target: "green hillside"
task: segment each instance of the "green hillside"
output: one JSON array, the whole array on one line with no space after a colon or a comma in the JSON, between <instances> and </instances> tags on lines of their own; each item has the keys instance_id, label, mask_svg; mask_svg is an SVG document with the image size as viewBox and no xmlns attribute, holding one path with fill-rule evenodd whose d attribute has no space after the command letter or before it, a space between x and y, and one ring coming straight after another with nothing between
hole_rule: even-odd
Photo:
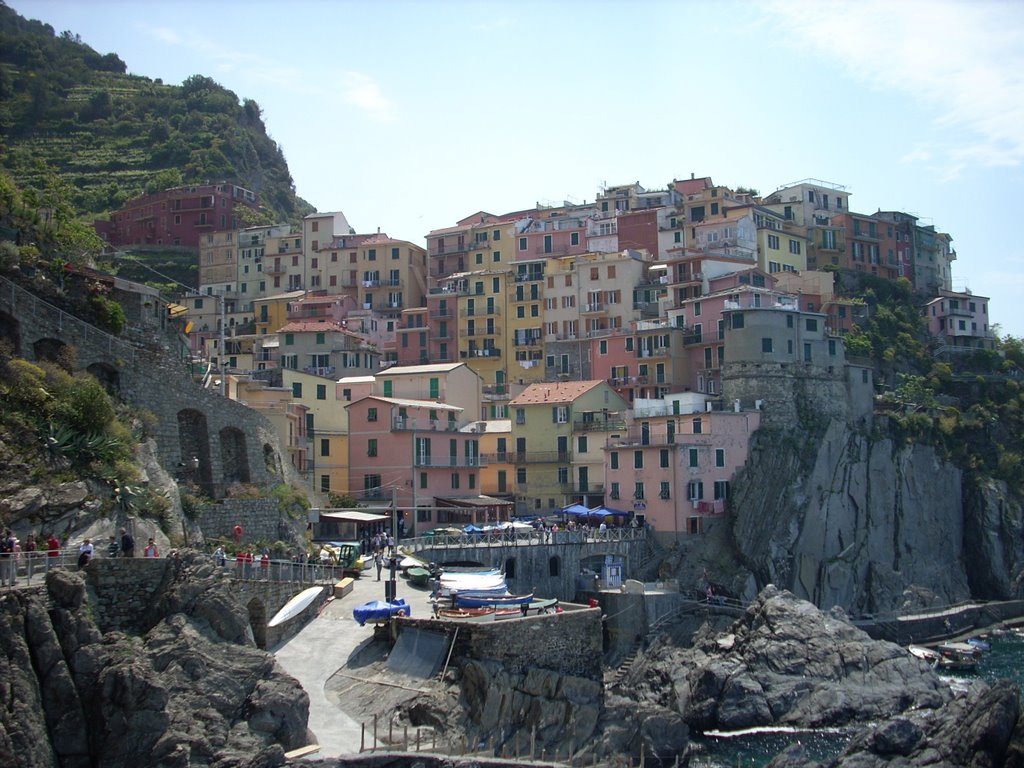
<instances>
[{"instance_id":1,"label":"green hillside","mask_svg":"<svg viewBox=\"0 0 1024 768\"><path fill-rule=\"evenodd\" d=\"M126 65L115 53L99 54L69 31L57 35L51 26L23 18L0 0L0 163L23 190L46 188L48 171L53 168L72 191L72 206L83 216L101 216L137 194L180 184L225 181L237 183L259 194L265 209L260 217L264 222L293 220L313 209L298 197L281 148L267 135L258 104L249 98L244 101L206 76L193 75L180 86L126 74Z\"/></svg>"}]
</instances>

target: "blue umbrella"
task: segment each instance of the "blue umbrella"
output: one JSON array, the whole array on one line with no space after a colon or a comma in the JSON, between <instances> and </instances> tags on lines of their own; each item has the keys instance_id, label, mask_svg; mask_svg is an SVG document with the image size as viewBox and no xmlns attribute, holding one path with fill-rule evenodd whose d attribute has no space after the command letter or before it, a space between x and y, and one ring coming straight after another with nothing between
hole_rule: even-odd
<instances>
[{"instance_id":1,"label":"blue umbrella","mask_svg":"<svg viewBox=\"0 0 1024 768\"><path fill-rule=\"evenodd\" d=\"M576 516L587 516L590 512L590 510L582 504L576 503L560 509L561 513Z\"/></svg>"},{"instance_id":2,"label":"blue umbrella","mask_svg":"<svg viewBox=\"0 0 1024 768\"><path fill-rule=\"evenodd\" d=\"M631 513L605 506L601 506L591 511L591 514L599 514L602 516L609 515L619 517L628 517Z\"/></svg>"}]
</instances>

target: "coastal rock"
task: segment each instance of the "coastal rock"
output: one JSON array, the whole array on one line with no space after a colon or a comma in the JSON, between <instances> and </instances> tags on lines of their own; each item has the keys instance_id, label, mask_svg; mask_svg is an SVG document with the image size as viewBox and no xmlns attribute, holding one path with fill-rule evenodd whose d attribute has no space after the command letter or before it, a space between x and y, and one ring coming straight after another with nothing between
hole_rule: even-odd
<instances>
[{"instance_id":1,"label":"coastal rock","mask_svg":"<svg viewBox=\"0 0 1024 768\"><path fill-rule=\"evenodd\" d=\"M47 575L47 592L11 591L0 598L0 764L15 766L111 766L276 766L284 763L284 752L307 743L308 697L295 680L282 672L271 655L257 649L239 626L241 609L233 610L226 581L211 575L197 577L198 587L189 584L190 574L202 572L203 565L186 555L185 562L155 601L165 612L145 634L136 636L113 632L102 635L92 622L84 579L80 573L56 570ZM229 617L213 620L211 614L224 610Z\"/></svg>"},{"instance_id":2,"label":"coastal rock","mask_svg":"<svg viewBox=\"0 0 1024 768\"><path fill-rule=\"evenodd\" d=\"M839 612L824 614L806 601L770 586L764 590L731 629L732 643L719 643L720 637L708 634L698 638L694 648L681 649L664 644L655 647L631 671L625 688L636 698L673 707L693 730L735 729L772 725L824 727L885 718L912 708L936 708L952 698L948 688L929 667L893 643L874 640L847 622Z\"/></svg>"},{"instance_id":3,"label":"coastal rock","mask_svg":"<svg viewBox=\"0 0 1024 768\"><path fill-rule=\"evenodd\" d=\"M1001 681L990 686L980 683L975 684L965 693L938 710L912 717L897 718L876 729L867 729L853 737L841 754L827 765L831 768L873 768L897 764L911 768L918 766L984 766L1021 765L1021 747L1024 740L1024 723L1021 718L1020 692L1017 686L1007 681Z\"/></svg>"}]
</instances>

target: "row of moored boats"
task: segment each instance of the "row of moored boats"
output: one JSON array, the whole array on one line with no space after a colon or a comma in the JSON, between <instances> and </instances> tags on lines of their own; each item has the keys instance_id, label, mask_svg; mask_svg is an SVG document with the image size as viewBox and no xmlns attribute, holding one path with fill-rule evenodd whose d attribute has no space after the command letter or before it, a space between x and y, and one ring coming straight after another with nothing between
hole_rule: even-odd
<instances>
[{"instance_id":1,"label":"row of moored boats","mask_svg":"<svg viewBox=\"0 0 1024 768\"><path fill-rule=\"evenodd\" d=\"M908 651L914 656L926 662L939 672L972 672L976 671L978 663L982 656L992 648L990 642L984 638L970 638L963 642L945 642L932 647L913 645L908 646Z\"/></svg>"}]
</instances>

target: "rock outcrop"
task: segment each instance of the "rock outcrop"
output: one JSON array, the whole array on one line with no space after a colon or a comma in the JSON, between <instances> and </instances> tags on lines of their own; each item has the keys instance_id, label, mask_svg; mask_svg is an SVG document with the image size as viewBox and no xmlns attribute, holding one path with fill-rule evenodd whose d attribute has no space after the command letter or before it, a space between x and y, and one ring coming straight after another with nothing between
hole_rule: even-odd
<instances>
[{"instance_id":1,"label":"rock outcrop","mask_svg":"<svg viewBox=\"0 0 1024 768\"><path fill-rule=\"evenodd\" d=\"M241 607L232 610L230 599L217 602L217 611L228 614L212 621L204 600L188 598L217 589L211 583L197 590L180 585L214 580L196 573L197 563L163 600L169 611L146 635L101 634L90 617L85 582L79 574L57 570L48 574L46 590L18 590L4 593L0 605L0 764L27 767L60 765L64 768L102 766L280 765L285 751L307 743L308 697L301 687L278 668L272 656L253 647Z\"/></svg>"},{"instance_id":2,"label":"rock outcrop","mask_svg":"<svg viewBox=\"0 0 1024 768\"><path fill-rule=\"evenodd\" d=\"M779 585L825 609L838 604L854 615L949 604L973 598L1006 598L1021 596L1024 555L1021 533L1024 527L1020 504L994 484L965 493L967 482L958 468L940 458L931 446L903 445L850 430L843 421L830 421L819 440L810 434L766 430L754 437L750 462L734 485L732 534L736 552L750 575L745 585L732 585L750 597L768 583Z\"/></svg>"},{"instance_id":3,"label":"rock outcrop","mask_svg":"<svg viewBox=\"0 0 1024 768\"><path fill-rule=\"evenodd\" d=\"M873 640L849 623L839 610L827 614L788 592L768 586L728 633L700 637L691 649L658 645L633 667L621 691L629 691L629 696L675 710L692 730L730 730L769 725L825 727L886 718L907 710L939 707L952 697L948 688L930 668L893 643Z\"/></svg>"}]
</instances>

